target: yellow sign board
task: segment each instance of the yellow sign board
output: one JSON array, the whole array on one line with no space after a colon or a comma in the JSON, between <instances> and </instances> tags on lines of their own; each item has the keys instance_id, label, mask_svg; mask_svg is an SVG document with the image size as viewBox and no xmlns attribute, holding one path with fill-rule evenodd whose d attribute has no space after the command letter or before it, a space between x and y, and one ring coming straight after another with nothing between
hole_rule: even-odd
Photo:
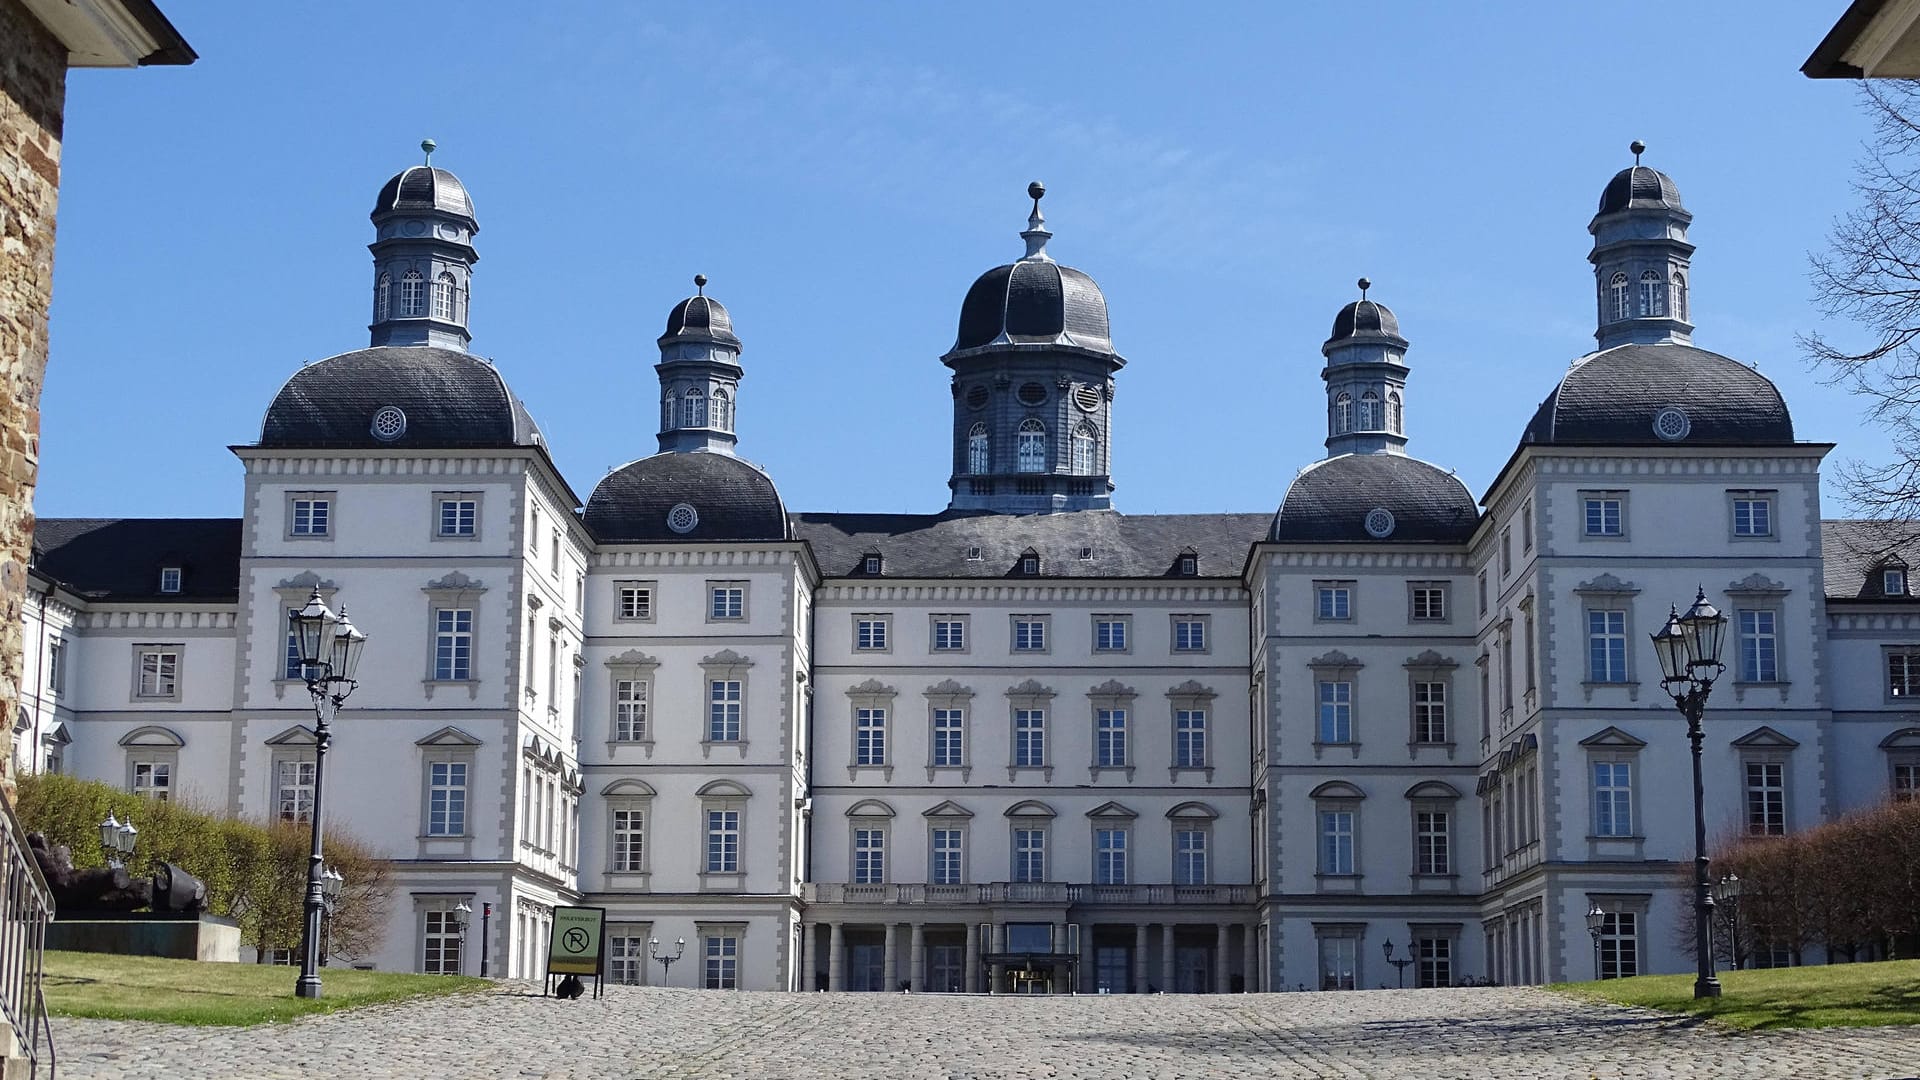
<instances>
[{"instance_id":1,"label":"yellow sign board","mask_svg":"<svg viewBox=\"0 0 1920 1080\"><path fill-rule=\"evenodd\" d=\"M598 976L602 973L605 909L596 907L555 907L553 911L552 929L548 953L548 974L565 974Z\"/></svg>"}]
</instances>

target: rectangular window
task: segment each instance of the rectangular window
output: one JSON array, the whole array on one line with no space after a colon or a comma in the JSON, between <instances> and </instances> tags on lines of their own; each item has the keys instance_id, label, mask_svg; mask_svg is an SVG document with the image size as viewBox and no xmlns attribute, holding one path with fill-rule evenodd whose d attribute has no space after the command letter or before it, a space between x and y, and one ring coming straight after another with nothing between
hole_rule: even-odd
<instances>
[{"instance_id":1,"label":"rectangular window","mask_svg":"<svg viewBox=\"0 0 1920 1080\"><path fill-rule=\"evenodd\" d=\"M472 679L473 611L469 609L446 608L435 611L435 645L434 678L440 681L464 681Z\"/></svg>"},{"instance_id":2,"label":"rectangular window","mask_svg":"<svg viewBox=\"0 0 1920 1080\"><path fill-rule=\"evenodd\" d=\"M715 934L704 937L704 988L712 990L738 989L739 937L729 934Z\"/></svg>"},{"instance_id":3,"label":"rectangular window","mask_svg":"<svg viewBox=\"0 0 1920 1080\"><path fill-rule=\"evenodd\" d=\"M709 710L707 742L740 742L742 733L742 683L737 680L711 680L709 684Z\"/></svg>"},{"instance_id":4,"label":"rectangular window","mask_svg":"<svg viewBox=\"0 0 1920 1080\"><path fill-rule=\"evenodd\" d=\"M316 763L311 760L288 759L276 762L276 815L279 821L305 823L311 821Z\"/></svg>"},{"instance_id":5,"label":"rectangular window","mask_svg":"<svg viewBox=\"0 0 1920 1080\"><path fill-rule=\"evenodd\" d=\"M961 767L965 765L965 711L961 709L934 709L932 715L932 743L931 764L937 767Z\"/></svg>"},{"instance_id":6,"label":"rectangular window","mask_svg":"<svg viewBox=\"0 0 1920 1080\"><path fill-rule=\"evenodd\" d=\"M179 594L182 589L182 567L162 567L160 574L159 591L164 594Z\"/></svg>"},{"instance_id":7,"label":"rectangular window","mask_svg":"<svg viewBox=\"0 0 1920 1080\"><path fill-rule=\"evenodd\" d=\"M1046 634L1046 621L1042 619L1016 617L1013 621L1013 651L1043 652L1047 649Z\"/></svg>"},{"instance_id":8,"label":"rectangular window","mask_svg":"<svg viewBox=\"0 0 1920 1080\"><path fill-rule=\"evenodd\" d=\"M1095 764L1099 767L1113 768L1126 766L1128 762L1128 747L1127 714L1124 709L1096 709L1096 749Z\"/></svg>"},{"instance_id":9,"label":"rectangular window","mask_svg":"<svg viewBox=\"0 0 1920 1080\"><path fill-rule=\"evenodd\" d=\"M1342 583L1321 583L1316 586L1316 619L1323 621L1336 621L1352 619L1351 603L1352 591L1350 584Z\"/></svg>"},{"instance_id":10,"label":"rectangular window","mask_svg":"<svg viewBox=\"0 0 1920 1080\"><path fill-rule=\"evenodd\" d=\"M1442 811L1418 811L1415 815L1416 849L1416 873L1430 875L1450 874L1450 814Z\"/></svg>"},{"instance_id":11,"label":"rectangular window","mask_svg":"<svg viewBox=\"0 0 1920 1080\"><path fill-rule=\"evenodd\" d=\"M1350 811L1320 811L1320 853L1319 873L1326 875L1350 875L1355 872L1354 831L1354 814Z\"/></svg>"},{"instance_id":12,"label":"rectangular window","mask_svg":"<svg viewBox=\"0 0 1920 1080\"><path fill-rule=\"evenodd\" d=\"M1511 574L1513 568L1511 536L1511 526L1502 529L1500 536L1500 571L1503 579Z\"/></svg>"},{"instance_id":13,"label":"rectangular window","mask_svg":"<svg viewBox=\"0 0 1920 1080\"><path fill-rule=\"evenodd\" d=\"M654 618L654 588L652 583L623 582L618 584L618 619L628 621L646 621Z\"/></svg>"},{"instance_id":14,"label":"rectangular window","mask_svg":"<svg viewBox=\"0 0 1920 1080\"><path fill-rule=\"evenodd\" d=\"M1891 791L1893 800L1899 802L1909 802L1920 798L1920 763L1910 762L1900 762L1892 764Z\"/></svg>"},{"instance_id":15,"label":"rectangular window","mask_svg":"<svg viewBox=\"0 0 1920 1080\"><path fill-rule=\"evenodd\" d=\"M617 741L646 741L649 737L649 701L650 685L646 680L632 679L617 679L614 684L615 694L614 736Z\"/></svg>"},{"instance_id":16,"label":"rectangular window","mask_svg":"<svg viewBox=\"0 0 1920 1080\"><path fill-rule=\"evenodd\" d=\"M428 763L429 788L427 836L466 836L465 821L467 802L468 765L464 762L441 761Z\"/></svg>"},{"instance_id":17,"label":"rectangular window","mask_svg":"<svg viewBox=\"0 0 1920 1080\"><path fill-rule=\"evenodd\" d=\"M1532 552L1534 544L1533 501L1530 499L1523 503L1521 518L1523 540L1523 552Z\"/></svg>"},{"instance_id":18,"label":"rectangular window","mask_svg":"<svg viewBox=\"0 0 1920 1080\"><path fill-rule=\"evenodd\" d=\"M144 698L175 698L178 694L179 652L171 650L142 650L139 655L139 666L137 696Z\"/></svg>"},{"instance_id":19,"label":"rectangular window","mask_svg":"<svg viewBox=\"0 0 1920 1080\"><path fill-rule=\"evenodd\" d=\"M1116 617L1097 617L1094 623L1094 650L1100 652L1125 652L1128 647L1127 631L1128 625L1124 618Z\"/></svg>"},{"instance_id":20,"label":"rectangular window","mask_svg":"<svg viewBox=\"0 0 1920 1080\"><path fill-rule=\"evenodd\" d=\"M645 870L644 821L644 811L636 809L615 809L612 815L612 869L617 872L639 872Z\"/></svg>"},{"instance_id":21,"label":"rectangular window","mask_svg":"<svg viewBox=\"0 0 1920 1080\"><path fill-rule=\"evenodd\" d=\"M885 651L888 647L888 617L880 615L861 615L855 617L855 649L861 651Z\"/></svg>"},{"instance_id":22,"label":"rectangular window","mask_svg":"<svg viewBox=\"0 0 1920 1080\"><path fill-rule=\"evenodd\" d=\"M1318 741L1324 744L1344 744L1352 742L1352 683L1343 681L1322 681L1318 683L1319 713Z\"/></svg>"},{"instance_id":23,"label":"rectangular window","mask_svg":"<svg viewBox=\"0 0 1920 1080\"><path fill-rule=\"evenodd\" d=\"M1485 571L1481 571L1477 577L1477 588L1478 614L1484 617L1488 610L1488 599L1487 576Z\"/></svg>"},{"instance_id":24,"label":"rectangular window","mask_svg":"<svg viewBox=\"0 0 1920 1080\"><path fill-rule=\"evenodd\" d=\"M1890 698L1906 698L1920 696L1920 648L1890 649L1886 654L1888 677L1888 693Z\"/></svg>"},{"instance_id":25,"label":"rectangular window","mask_svg":"<svg viewBox=\"0 0 1920 1080\"><path fill-rule=\"evenodd\" d=\"M1319 944L1321 975L1320 990L1352 990L1357 988L1358 939L1353 937L1321 937Z\"/></svg>"},{"instance_id":26,"label":"rectangular window","mask_svg":"<svg viewBox=\"0 0 1920 1080\"><path fill-rule=\"evenodd\" d=\"M1633 912L1612 912L1606 914L1602 922L1599 940L1599 977L1603 979L1624 978L1639 975L1637 926L1637 914Z\"/></svg>"},{"instance_id":27,"label":"rectangular window","mask_svg":"<svg viewBox=\"0 0 1920 1080\"><path fill-rule=\"evenodd\" d=\"M964 619L952 617L935 616L932 625L932 651L964 651L966 647L966 623Z\"/></svg>"},{"instance_id":28,"label":"rectangular window","mask_svg":"<svg viewBox=\"0 0 1920 1080\"><path fill-rule=\"evenodd\" d=\"M1414 950L1418 962L1416 988L1444 988L1452 986L1452 940L1444 937L1424 937L1416 940Z\"/></svg>"},{"instance_id":29,"label":"rectangular window","mask_svg":"<svg viewBox=\"0 0 1920 1080\"><path fill-rule=\"evenodd\" d=\"M1013 854L1012 881L1024 883L1041 882L1046 880L1046 833L1044 829L1030 828L1014 828L1013 833Z\"/></svg>"},{"instance_id":30,"label":"rectangular window","mask_svg":"<svg viewBox=\"0 0 1920 1080\"><path fill-rule=\"evenodd\" d=\"M1415 621L1427 621L1438 622L1447 620L1446 599L1447 590L1443 585L1423 584L1411 586L1411 619Z\"/></svg>"},{"instance_id":31,"label":"rectangular window","mask_svg":"<svg viewBox=\"0 0 1920 1080\"><path fill-rule=\"evenodd\" d=\"M1095 830L1095 884L1106 885L1126 884L1128 880L1128 832L1123 829L1111 829L1101 828Z\"/></svg>"},{"instance_id":32,"label":"rectangular window","mask_svg":"<svg viewBox=\"0 0 1920 1080\"><path fill-rule=\"evenodd\" d=\"M865 766L882 766L886 764L886 735L887 713L885 708L856 708L855 713L855 764Z\"/></svg>"},{"instance_id":33,"label":"rectangular window","mask_svg":"<svg viewBox=\"0 0 1920 1080\"><path fill-rule=\"evenodd\" d=\"M560 574L561 554L561 533L557 529L552 532L552 543L549 549L549 566L550 576L558 578Z\"/></svg>"},{"instance_id":34,"label":"rectangular window","mask_svg":"<svg viewBox=\"0 0 1920 1080\"><path fill-rule=\"evenodd\" d=\"M648 959L645 952L646 939L640 936L622 935L613 935L608 938L609 981L618 985L637 985L641 982Z\"/></svg>"},{"instance_id":35,"label":"rectangular window","mask_svg":"<svg viewBox=\"0 0 1920 1080\"><path fill-rule=\"evenodd\" d=\"M308 496L296 496L290 502L290 535L298 537L323 537L329 535L331 498Z\"/></svg>"},{"instance_id":36,"label":"rectangular window","mask_svg":"<svg viewBox=\"0 0 1920 1080\"><path fill-rule=\"evenodd\" d=\"M170 797L172 763L160 761L137 761L132 764L132 789L134 794L165 801Z\"/></svg>"},{"instance_id":37,"label":"rectangular window","mask_svg":"<svg viewBox=\"0 0 1920 1080\"><path fill-rule=\"evenodd\" d=\"M853 884L879 884L885 881L885 831L877 828L854 828L853 833Z\"/></svg>"},{"instance_id":38,"label":"rectangular window","mask_svg":"<svg viewBox=\"0 0 1920 1080\"><path fill-rule=\"evenodd\" d=\"M1780 762L1747 761L1745 765L1745 785L1748 831L1751 835L1783 835L1786 831L1785 796L1785 764Z\"/></svg>"},{"instance_id":39,"label":"rectangular window","mask_svg":"<svg viewBox=\"0 0 1920 1080\"><path fill-rule=\"evenodd\" d=\"M1423 681L1413 683L1414 742L1436 744L1449 742L1449 732L1447 714L1447 683Z\"/></svg>"},{"instance_id":40,"label":"rectangular window","mask_svg":"<svg viewBox=\"0 0 1920 1080\"><path fill-rule=\"evenodd\" d=\"M739 873L740 812L736 810L707 810L706 815L706 849L705 868L708 873Z\"/></svg>"},{"instance_id":41,"label":"rectangular window","mask_svg":"<svg viewBox=\"0 0 1920 1080\"><path fill-rule=\"evenodd\" d=\"M1044 710L1034 709L1015 709L1014 714L1014 766L1019 767L1043 767L1046 763L1046 719Z\"/></svg>"},{"instance_id":42,"label":"rectangular window","mask_svg":"<svg viewBox=\"0 0 1920 1080\"><path fill-rule=\"evenodd\" d=\"M64 678L66 667L65 656L66 646L64 641L56 637L48 643L47 686L52 693L58 694L64 692Z\"/></svg>"},{"instance_id":43,"label":"rectangular window","mask_svg":"<svg viewBox=\"0 0 1920 1080\"><path fill-rule=\"evenodd\" d=\"M1885 596L1907 596L1907 573L1905 569L1889 568L1882 571L1882 591Z\"/></svg>"},{"instance_id":44,"label":"rectangular window","mask_svg":"<svg viewBox=\"0 0 1920 1080\"><path fill-rule=\"evenodd\" d=\"M1592 610L1587 612L1588 630L1588 681L1596 683L1623 683L1627 681L1627 641L1625 627L1626 612L1617 610Z\"/></svg>"},{"instance_id":45,"label":"rectangular window","mask_svg":"<svg viewBox=\"0 0 1920 1080\"><path fill-rule=\"evenodd\" d=\"M1176 709L1174 713L1174 765L1178 768L1203 768L1207 766L1207 711L1200 709Z\"/></svg>"},{"instance_id":46,"label":"rectangular window","mask_svg":"<svg viewBox=\"0 0 1920 1080\"><path fill-rule=\"evenodd\" d=\"M744 585L735 583L709 584L709 621L739 620L744 618Z\"/></svg>"},{"instance_id":47,"label":"rectangular window","mask_svg":"<svg viewBox=\"0 0 1920 1080\"><path fill-rule=\"evenodd\" d=\"M1593 763L1593 794L1595 810L1595 835L1602 837L1625 837L1635 835L1632 807L1631 764L1627 762L1603 762Z\"/></svg>"},{"instance_id":48,"label":"rectangular window","mask_svg":"<svg viewBox=\"0 0 1920 1080\"><path fill-rule=\"evenodd\" d=\"M444 496L437 501L437 536L444 538L474 538L477 534L478 514L478 500L470 496Z\"/></svg>"},{"instance_id":49,"label":"rectangular window","mask_svg":"<svg viewBox=\"0 0 1920 1080\"><path fill-rule=\"evenodd\" d=\"M1202 885L1208 882L1208 832L1201 829L1177 829L1174 834L1174 884L1187 885Z\"/></svg>"},{"instance_id":50,"label":"rectangular window","mask_svg":"<svg viewBox=\"0 0 1920 1080\"><path fill-rule=\"evenodd\" d=\"M1207 633L1207 619L1192 617L1175 617L1173 624L1173 652L1204 652L1208 650Z\"/></svg>"},{"instance_id":51,"label":"rectangular window","mask_svg":"<svg viewBox=\"0 0 1920 1080\"><path fill-rule=\"evenodd\" d=\"M1743 610L1737 612L1740 659L1740 680L1748 682L1774 682L1778 680L1777 657L1776 614L1773 610Z\"/></svg>"},{"instance_id":52,"label":"rectangular window","mask_svg":"<svg viewBox=\"0 0 1920 1080\"><path fill-rule=\"evenodd\" d=\"M963 848L962 830L955 828L936 828L931 831L931 848L930 883L942 885L956 885L962 883Z\"/></svg>"},{"instance_id":53,"label":"rectangular window","mask_svg":"<svg viewBox=\"0 0 1920 1080\"><path fill-rule=\"evenodd\" d=\"M1584 531L1586 536L1601 537L1618 537L1623 535L1622 499L1616 494L1595 493L1583 496Z\"/></svg>"},{"instance_id":54,"label":"rectangular window","mask_svg":"<svg viewBox=\"0 0 1920 1080\"><path fill-rule=\"evenodd\" d=\"M456 919L456 913L452 910L435 908L424 912L422 972L434 975L463 975L461 951L463 931Z\"/></svg>"},{"instance_id":55,"label":"rectangular window","mask_svg":"<svg viewBox=\"0 0 1920 1080\"><path fill-rule=\"evenodd\" d=\"M1772 535L1772 498L1755 495L1736 495L1733 500L1733 532L1736 537L1768 537Z\"/></svg>"}]
</instances>

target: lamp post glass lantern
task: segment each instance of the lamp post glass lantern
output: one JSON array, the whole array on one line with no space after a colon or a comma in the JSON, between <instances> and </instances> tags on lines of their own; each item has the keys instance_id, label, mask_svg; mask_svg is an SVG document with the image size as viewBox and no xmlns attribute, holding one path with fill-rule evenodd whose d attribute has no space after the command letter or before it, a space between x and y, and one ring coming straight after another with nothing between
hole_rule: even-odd
<instances>
[{"instance_id":1,"label":"lamp post glass lantern","mask_svg":"<svg viewBox=\"0 0 1920 1080\"><path fill-rule=\"evenodd\" d=\"M1404 974L1406 967L1414 963L1415 958L1410 951L1407 956L1396 958L1394 954L1394 947L1390 939L1383 940L1383 952L1387 962L1395 966L1398 977L1399 988L1404 990Z\"/></svg>"},{"instance_id":2,"label":"lamp post glass lantern","mask_svg":"<svg viewBox=\"0 0 1920 1080\"><path fill-rule=\"evenodd\" d=\"M138 831L130 819L124 822L118 821L111 810L107 818L98 825L103 852L110 867L119 868L125 866L137 844Z\"/></svg>"},{"instance_id":3,"label":"lamp post glass lantern","mask_svg":"<svg viewBox=\"0 0 1920 1080\"><path fill-rule=\"evenodd\" d=\"M316 586L305 606L291 617L300 654L300 669L315 709L315 763L309 860L306 889L300 972L294 991L301 998L318 998L321 992L320 975L324 918L331 915L345 879L341 874L324 866L322 833L325 762L332 738L330 724L342 704L357 686L354 677L367 637L355 627L343 609L337 614L328 608Z\"/></svg>"},{"instance_id":4,"label":"lamp post glass lantern","mask_svg":"<svg viewBox=\"0 0 1920 1080\"><path fill-rule=\"evenodd\" d=\"M1662 685L1687 721L1692 758L1695 847L1695 925L1697 971L1695 998L1720 997L1721 987L1714 970L1712 933L1714 906L1706 847L1702 770L1704 710L1715 679L1726 669L1721 661L1727 618L1705 598L1703 586L1684 616L1674 608L1662 629L1651 636L1663 673Z\"/></svg>"},{"instance_id":5,"label":"lamp post glass lantern","mask_svg":"<svg viewBox=\"0 0 1920 1080\"><path fill-rule=\"evenodd\" d=\"M1739 918L1739 903L1743 888L1742 880L1735 874L1730 874L1713 884L1712 895L1716 906L1725 910L1724 920L1726 925L1729 945L1729 957L1734 970L1742 970L1744 958L1741 941Z\"/></svg>"},{"instance_id":6,"label":"lamp post glass lantern","mask_svg":"<svg viewBox=\"0 0 1920 1080\"><path fill-rule=\"evenodd\" d=\"M1594 978L1598 980L1604 977L1601 970L1600 943L1605 928L1607 913L1596 904L1586 914L1586 925L1592 940L1594 960Z\"/></svg>"},{"instance_id":7,"label":"lamp post glass lantern","mask_svg":"<svg viewBox=\"0 0 1920 1080\"><path fill-rule=\"evenodd\" d=\"M648 943L649 955L663 965L663 986L670 985L670 972L672 964L679 960L684 953L686 942L683 937L676 941L675 951L669 955L663 955L660 951L660 943L658 939L650 939Z\"/></svg>"}]
</instances>

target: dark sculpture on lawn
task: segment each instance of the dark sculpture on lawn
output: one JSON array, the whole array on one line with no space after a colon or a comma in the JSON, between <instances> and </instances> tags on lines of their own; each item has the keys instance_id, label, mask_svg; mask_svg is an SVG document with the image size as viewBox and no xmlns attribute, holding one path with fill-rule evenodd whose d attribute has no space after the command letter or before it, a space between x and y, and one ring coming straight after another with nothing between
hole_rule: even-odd
<instances>
[{"instance_id":1,"label":"dark sculpture on lawn","mask_svg":"<svg viewBox=\"0 0 1920 1080\"><path fill-rule=\"evenodd\" d=\"M152 876L136 878L123 866L77 869L73 866L71 850L67 845L50 845L43 833L30 833L26 840L53 894L57 911L61 917L126 913L149 907L157 914L191 917L204 913L207 905L206 883L172 863L162 862Z\"/></svg>"}]
</instances>

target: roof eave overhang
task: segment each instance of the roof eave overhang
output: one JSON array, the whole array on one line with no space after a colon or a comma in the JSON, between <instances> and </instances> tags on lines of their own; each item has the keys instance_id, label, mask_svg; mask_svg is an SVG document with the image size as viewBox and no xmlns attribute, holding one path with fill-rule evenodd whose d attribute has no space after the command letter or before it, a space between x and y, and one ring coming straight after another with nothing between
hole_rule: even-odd
<instances>
[{"instance_id":1,"label":"roof eave overhang","mask_svg":"<svg viewBox=\"0 0 1920 1080\"><path fill-rule=\"evenodd\" d=\"M1694 456L1701 452L1746 453L1763 450L1794 456L1810 455L1822 459L1838 444L1821 442L1713 444L1715 443L1681 443L1666 445L1607 443L1522 443L1516 449L1481 496L1479 505L1484 509L1490 507L1501 487L1529 453L1534 457L1551 455L1586 456L1616 456L1625 452L1663 457L1674 456ZM1482 524L1489 520L1488 515L1482 514Z\"/></svg>"},{"instance_id":2,"label":"roof eave overhang","mask_svg":"<svg viewBox=\"0 0 1920 1080\"><path fill-rule=\"evenodd\" d=\"M374 448L341 446L267 447L256 444L229 444L228 449L243 461L266 458L288 458L311 459L352 457L389 459L427 457L477 458L506 456L531 458L544 466L549 478L571 503L573 509L585 505L560 472L544 443L527 445L488 447L429 448Z\"/></svg>"},{"instance_id":3,"label":"roof eave overhang","mask_svg":"<svg viewBox=\"0 0 1920 1080\"><path fill-rule=\"evenodd\" d=\"M1127 361L1116 352L1079 345L1066 340L1064 334L1061 339L1043 342L1020 342L1002 338L984 345L965 348L955 348L940 357L941 363L954 368L958 362L976 358L1016 353L1041 352L1062 352L1106 361L1114 371L1124 367Z\"/></svg>"},{"instance_id":4,"label":"roof eave overhang","mask_svg":"<svg viewBox=\"0 0 1920 1080\"><path fill-rule=\"evenodd\" d=\"M128 68L153 65L188 65L199 57L152 0L21 0L23 5L68 51L67 63L70 68Z\"/></svg>"},{"instance_id":5,"label":"roof eave overhang","mask_svg":"<svg viewBox=\"0 0 1920 1080\"><path fill-rule=\"evenodd\" d=\"M1909 78L1920 77L1920 0L1854 0L1801 67L1804 76L1817 79Z\"/></svg>"}]
</instances>

